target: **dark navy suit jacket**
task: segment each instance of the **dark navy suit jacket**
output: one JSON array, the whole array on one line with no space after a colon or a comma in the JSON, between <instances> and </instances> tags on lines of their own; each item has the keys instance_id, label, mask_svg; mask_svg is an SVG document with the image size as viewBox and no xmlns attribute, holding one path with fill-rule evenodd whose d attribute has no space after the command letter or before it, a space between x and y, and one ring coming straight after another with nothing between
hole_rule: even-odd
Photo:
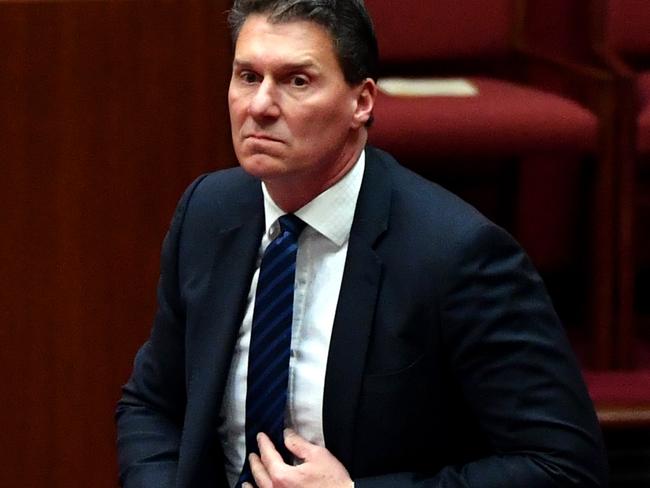
<instances>
[{"instance_id":1,"label":"dark navy suit jacket","mask_svg":"<svg viewBox=\"0 0 650 488\"><path fill-rule=\"evenodd\" d=\"M401 167L387 154L368 146L366 169L355 214L327 365L323 411L326 447L346 466L358 487L450 487L511 488L605 486L607 468L597 421L577 365L543 285L526 255L508 234L452 194ZM179 204L163 246L157 312L151 336L136 356L132 377L125 386L117 409L120 476L125 487L225 488L222 450L217 434L220 405L264 227L263 199L259 182L237 168L202 176L187 189Z\"/></svg>"}]
</instances>

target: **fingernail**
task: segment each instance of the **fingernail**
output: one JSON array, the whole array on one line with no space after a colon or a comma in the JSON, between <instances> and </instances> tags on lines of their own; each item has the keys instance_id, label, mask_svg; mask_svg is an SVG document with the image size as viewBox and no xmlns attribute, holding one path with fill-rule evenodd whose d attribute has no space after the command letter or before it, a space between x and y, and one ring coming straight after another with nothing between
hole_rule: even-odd
<instances>
[{"instance_id":1,"label":"fingernail","mask_svg":"<svg viewBox=\"0 0 650 488\"><path fill-rule=\"evenodd\" d=\"M295 431L293 429L289 428L285 428L284 431L284 435L285 437L290 436L295 434Z\"/></svg>"}]
</instances>

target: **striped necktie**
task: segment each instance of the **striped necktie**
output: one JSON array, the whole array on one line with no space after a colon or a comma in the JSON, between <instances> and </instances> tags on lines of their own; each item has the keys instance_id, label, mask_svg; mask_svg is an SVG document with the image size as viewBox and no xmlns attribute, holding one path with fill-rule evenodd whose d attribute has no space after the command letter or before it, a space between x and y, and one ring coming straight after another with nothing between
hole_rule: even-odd
<instances>
[{"instance_id":1,"label":"striped necktie","mask_svg":"<svg viewBox=\"0 0 650 488\"><path fill-rule=\"evenodd\" d=\"M280 233L267 247L262 258L256 292L248 361L246 409L246 459L237 486L246 481L253 482L247 455L252 452L259 453L256 436L260 431L268 435L285 460L289 463L290 455L284 444L283 435L287 394L294 290L296 259L299 235L306 224L293 214L288 214L279 218Z\"/></svg>"}]
</instances>

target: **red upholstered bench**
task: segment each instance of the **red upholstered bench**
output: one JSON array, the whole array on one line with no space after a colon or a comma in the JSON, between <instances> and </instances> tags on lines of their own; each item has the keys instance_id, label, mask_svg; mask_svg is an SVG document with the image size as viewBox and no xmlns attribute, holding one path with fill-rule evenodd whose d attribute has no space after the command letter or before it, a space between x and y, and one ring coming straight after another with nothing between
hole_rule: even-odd
<instances>
[{"instance_id":1,"label":"red upholstered bench","mask_svg":"<svg viewBox=\"0 0 650 488\"><path fill-rule=\"evenodd\" d=\"M585 370L584 375L601 424L605 428L615 428L650 427L650 342L639 340L637 344L637 368L630 370L623 370L595 371Z\"/></svg>"},{"instance_id":2,"label":"red upholstered bench","mask_svg":"<svg viewBox=\"0 0 650 488\"><path fill-rule=\"evenodd\" d=\"M585 378L592 398L595 403L599 420L604 428L615 427L631 427L650 426L650 368L626 371L605 371L599 372L585 371Z\"/></svg>"}]
</instances>

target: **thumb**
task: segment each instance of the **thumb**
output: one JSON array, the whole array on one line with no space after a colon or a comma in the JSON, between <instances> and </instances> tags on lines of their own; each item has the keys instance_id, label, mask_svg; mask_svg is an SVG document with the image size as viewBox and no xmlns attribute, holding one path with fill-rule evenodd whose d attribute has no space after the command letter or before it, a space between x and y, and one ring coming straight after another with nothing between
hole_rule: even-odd
<instances>
[{"instance_id":1,"label":"thumb","mask_svg":"<svg viewBox=\"0 0 650 488\"><path fill-rule=\"evenodd\" d=\"M293 430L288 428L284 430L284 441L285 445L290 452L299 459L303 460L307 460L312 449L315 445L311 443L299 435Z\"/></svg>"}]
</instances>

